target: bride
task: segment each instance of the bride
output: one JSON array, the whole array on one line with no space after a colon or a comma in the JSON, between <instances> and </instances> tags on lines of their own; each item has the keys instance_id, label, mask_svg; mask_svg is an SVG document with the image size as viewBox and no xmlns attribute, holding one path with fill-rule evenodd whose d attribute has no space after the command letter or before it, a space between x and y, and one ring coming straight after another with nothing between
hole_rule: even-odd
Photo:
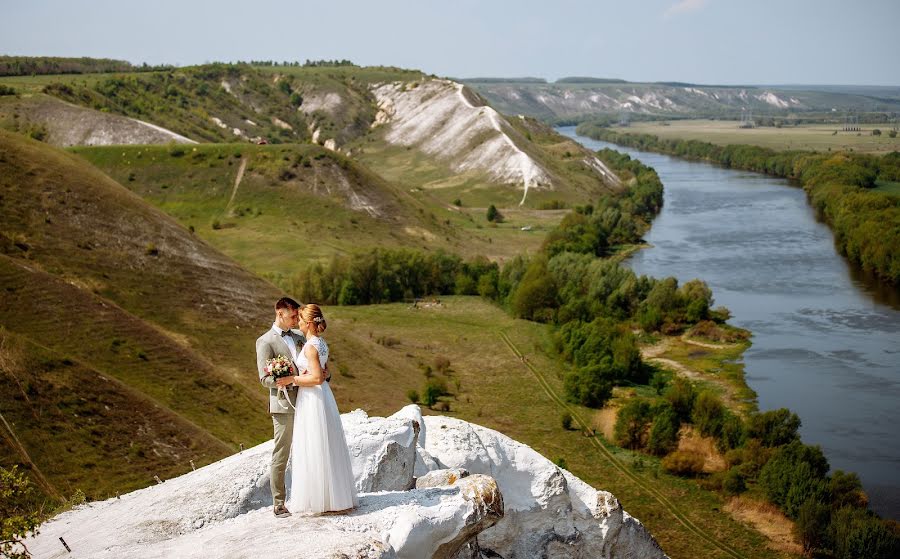
<instances>
[{"instance_id":1,"label":"bride","mask_svg":"<svg viewBox=\"0 0 900 559\"><path fill-rule=\"evenodd\" d=\"M328 383L324 382L325 374L323 370L329 355L328 346L320 336L327 326L320 308L314 304L306 304L300 312L300 328L308 339L294 361L298 371L305 372L293 378L293 383L300 387L297 395L292 445L291 485L290 489L289 508L295 512L321 513L331 511L342 511L356 507L358 502L348 449L337 405Z\"/></svg>"}]
</instances>

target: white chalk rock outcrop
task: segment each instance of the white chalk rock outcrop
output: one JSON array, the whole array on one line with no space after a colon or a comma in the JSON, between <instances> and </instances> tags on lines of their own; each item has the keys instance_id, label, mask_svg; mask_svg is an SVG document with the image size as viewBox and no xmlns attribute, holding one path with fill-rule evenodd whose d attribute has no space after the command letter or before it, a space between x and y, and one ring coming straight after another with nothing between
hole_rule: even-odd
<instances>
[{"instance_id":1,"label":"white chalk rock outcrop","mask_svg":"<svg viewBox=\"0 0 900 559\"><path fill-rule=\"evenodd\" d=\"M447 80L430 79L415 86L400 82L377 85L372 89L380 107L373 126L387 125L386 140L393 144L416 147L429 154L448 161L455 172L475 171L483 172L499 182L518 185L524 189L526 195L529 188L552 188L551 178L544 168L515 142L512 126L493 108L483 105L461 84Z\"/></svg>"},{"instance_id":2,"label":"white chalk rock outcrop","mask_svg":"<svg viewBox=\"0 0 900 559\"><path fill-rule=\"evenodd\" d=\"M563 470L529 447L493 430L459 420L442 416L430 416L424 419L429 433L426 450L441 468L461 468L473 474L490 475L496 480L504 497L506 515L495 526L478 535L478 543L481 549L507 559L515 557L573 557L636 558L653 559L666 557L659 545L639 521L625 512L615 497L608 492L596 490L567 471Z\"/></svg>"},{"instance_id":3,"label":"white chalk rock outcrop","mask_svg":"<svg viewBox=\"0 0 900 559\"><path fill-rule=\"evenodd\" d=\"M424 423L420 413L417 419L413 413L408 416L395 414L388 418L369 418L363 410L357 410L341 416L347 439L358 492L391 491L404 491L415 486L414 470L416 459L417 439L421 436Z\"/></svg>"},{"instance_id":4,"label":"white chalk rock outcrop","mask_svg":"<svg viewBox=\"0 0 900 559\"><path fill-rule=\"evenodd\" d=\"M408 406L389 418L369 417L359 410L342 416L360 493L360 506L349 514L312 516L298 514L282 520L272 516L269 483L271 441L163 483L108 500L80 506L45 523L27 545L35 557L62 558L174 557L359 558L425 558L458 559L484 557L665 557L643 526L624 512L611 494L598 491L558 468L531 449L489 429L443 417L422 418L417 406ZM421 487L405 490L415 483L411 473L415 467L424 468ZM61 536L73 551L69 554L60 543Z\"/></svg>"}]
</instances>

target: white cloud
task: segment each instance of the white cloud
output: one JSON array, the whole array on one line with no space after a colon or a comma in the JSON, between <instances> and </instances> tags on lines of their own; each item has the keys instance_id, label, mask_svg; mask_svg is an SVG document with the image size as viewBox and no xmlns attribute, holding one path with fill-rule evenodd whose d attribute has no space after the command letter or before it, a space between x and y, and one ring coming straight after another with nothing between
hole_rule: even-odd
<instances>
[{"instance_id":1,"label":"white cloud","mask_svg":"<svg viewBox=\"0 0 900 559\"><path fill-rule=\"evenodd\" d=\"M678 0L675 4L671 6L664 12L663 17L668 18L680 14L700 10L707 2L707 0Z\"/></svg>"}]
</instances>

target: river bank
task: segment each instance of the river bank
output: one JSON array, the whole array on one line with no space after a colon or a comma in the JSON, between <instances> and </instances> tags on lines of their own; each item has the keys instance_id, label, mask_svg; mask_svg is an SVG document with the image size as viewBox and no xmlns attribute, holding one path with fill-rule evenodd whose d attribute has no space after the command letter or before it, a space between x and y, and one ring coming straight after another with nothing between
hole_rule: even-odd
<instances>
[{"instance_id":1,"label":"river bank","mask_svg":"<svg viewBox=\"0 0 900 559\"><path fill-rule=\"evenodd\" d=\"M802 190L781 179L621 147L575 135L575 127L563 127L558 130L593 149L608 147L626 152L656 169L665 185L665 204L645 239L653 247L637 251L626 263L638 273L658 276L674 275L682 282L699 276L710 285L718 303L732 310L734 325L753 331L753 345L743 354L748 384L758 394L761 411L786 407L798 413L803 421L801 432L804 442L821 445L833 468L858 472L870 496L872 507L883 516L897 518L900 511L900 483L895 474L900 458L900 444L892 417L896 399L900 394L900 353L894 349L900 329L900 307L859 276L836 251L832 233L815 215Z\"/></svg>"}]
</instances>

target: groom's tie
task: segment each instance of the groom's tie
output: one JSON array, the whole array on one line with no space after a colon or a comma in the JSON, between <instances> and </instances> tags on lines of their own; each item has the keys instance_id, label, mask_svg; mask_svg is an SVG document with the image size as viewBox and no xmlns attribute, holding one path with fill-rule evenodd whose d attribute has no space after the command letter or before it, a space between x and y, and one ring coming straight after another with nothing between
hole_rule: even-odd
<instances>
[{"instance_id":1,"label":"groom's tie","mask_svg":"<svg viewBox=\"0 0 900 559\"><path fill-rule=\"evenodd\" d=\"M282 331L281 334L282 337L289 336L291 335L291 331L289 330L284 330L286 331Z\"/></svg>"}]
</instances>

